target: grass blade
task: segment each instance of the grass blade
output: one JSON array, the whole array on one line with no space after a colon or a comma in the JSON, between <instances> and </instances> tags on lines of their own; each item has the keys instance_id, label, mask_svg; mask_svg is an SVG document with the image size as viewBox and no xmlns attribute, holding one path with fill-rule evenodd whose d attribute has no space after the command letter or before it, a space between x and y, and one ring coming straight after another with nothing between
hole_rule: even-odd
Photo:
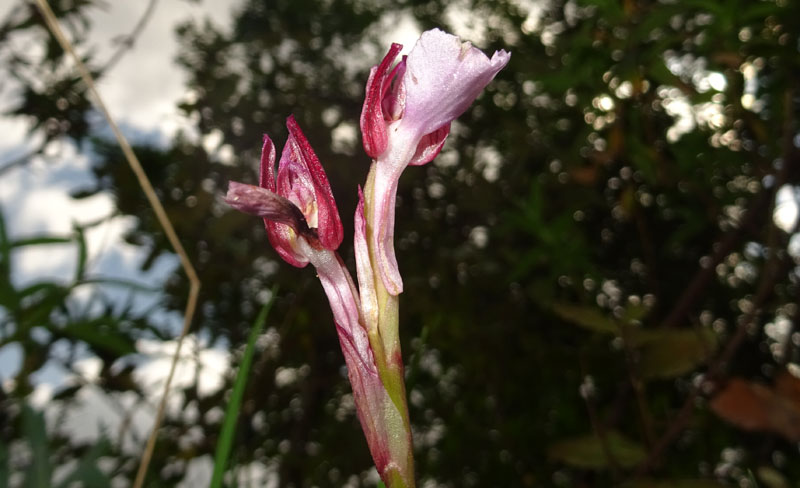
<instances>
[{"instance_id":1,"label":"grass blade","mask_svg":"<svg viewBox=\"0 0 800 488\"><path fill-rule=\"evenodd\" d=\"M9 248L17 248L29 246L59 244L70 244L74 242L72 237L42 236L38 236L36 237L30 237L16 240L8 243Z\"/></svg>"},{"instance_id":2,"label":"grass blade","mask_svg":"<svg viewBox=\"0 0 800 488\"><path fill-rule=\"evenodd\" d=\"M83 228L74 225L74 229L78 246L78 257L75 275L75 281L79 281L84 278L88 256L88 249Z\"/></svg>"},{"instance_id":3,"label":"grass blade","mask_svg":"<svg viewBox=\"0 0 800 488\"><path fill-rule=\"evenodd\" d=\"M33 410L30 406L24 405L22 413L23 427L23 431L28 441L31 451L32 462L28 468L23 486L26 488L48 488L50 485L51 474L50 455L47 436L45 428L45 422L44 415L40 412Z\"/></svg>"},{"instance_id":4,"label":"grass blade","mask_svg":"<svg viewBox=\"0 0 800 488\"><path fill-rule=\"evenodd\" d=\"M277 293L277 288L273 288L270 300L262 309L252 328L234 385L228 406L226 410L221 433L216 448L214 469L210 488L221 488L223 480L234 439L236 425L243 395L247 382L257 339L260 335L272 304Z\"/></svg>"}]
</instances>

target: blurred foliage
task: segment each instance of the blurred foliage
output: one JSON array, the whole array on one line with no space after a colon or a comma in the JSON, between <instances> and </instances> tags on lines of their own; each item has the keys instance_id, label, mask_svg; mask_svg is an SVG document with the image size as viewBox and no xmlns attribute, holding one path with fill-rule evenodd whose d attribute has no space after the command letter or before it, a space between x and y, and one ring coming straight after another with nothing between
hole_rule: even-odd
<instances>
[{"instance_id":1,"label":"blurred foliage","mask_svg":"<svg viewBox=\"0 0 800 488\"><path fill-rule=\"evenodd\" d=\"M87 488L102 488L110 485L110 477L99 468L98 463L99 458L110 453L109 442L105 439L98 439L95 444L86 448L82 456L75 467L62 477L61 481L57 482L52 479L52 473L56 467L51 464L51 456L48 435L45 428L45 419L43 414L26 406L22 411L23 435L28 444L30 458L27 469L24 474L23 486L34 488L45 488L50 487L65 488L71 486L76 482ZM7 464L11 456L8 452L4 452L1 460L5 466L0 467L4 471L1 479L3 486L9 486L10 478Z\"/></svg>"},{"instance_id":2,"label":"blurred foliage","mask_svg":"<svg viewBox=\"0 0 800 488\"><path fill-rule=\"evenodd\" d=\"M204 283L194 327L213 345L240 351L273 283L281 287L243 399L232 458L234 466L263 465L275 470L282 486L375 486L365 475L372 463L356 421L328 305L311 269L297 270L277 259L259 222L226 209L220 198L230 180L255 182L262 132L283 141L285 117L293 112L326 167L349 235L356 194L370 164L355 137L368 68L383 56L382 33L403 16L411 16L422 30L438 26L458 32L466 18L476 44L487 51L503 47L513 52L510 64L455 126L443 152L431 165L407 170L400 184L396 230L398 257L406 285L401 320L420 486L743 486L753 474L761 487L789 486L800 477L800 454L775 422L745 434L736 404L717 417L707 402L729 382L748 381L746 391L763 392L797 362L798 274L788 232L772 223L776 190L798 183L797 119L800 107L800 3L787 0L617 0L526 2L511 0L404 0L254 0L237 3L230 31L209 20L188 22L177 27L188 94L180 107L200 134L179 134L168 146L136 149ZM24 3L0 28L0 56L15 61L2 67L25 86L6 115L30 117L33 131L92 145L96 180L75 198L109 190L116 196L119 212L139 219L127 239L149 251L146 267L169 248L117 148L88 129L88 102L32 8ZM24 440L19 406L30 392L28 380L47 358L49 349L25 332L32 323L87 346L107 364L129 353L135 338L162 334L145 316L111 313L55 321L71 288L45 283L20 291L8 284L10 242L3 238L3 338L21 343L27 358L12 390L3 389L2 412L11 439ZM213 453L234 374L221 392L201 396L197 387L181 390L180 409L198 414L168 417L154 455L148 486L173 486L183 478L190 460ZM85 41L87 2L61 2L58 12L79 42ZM30 30L45 47L41 59L14 53L10 32ZM188 283L176 273L164 289L164 306L181 311ZM135 466L120 453L110 475L130 478ZM62 444L62 456L80 459L81 446ZM770 392L780 403L799 399ZM353 263L348 241L340 250ZM101 77L103 64L89 60Z\"/></svg>"},{"instance_id":3,"label":"blurred foliage","mask_svg":"<svg viewBox=\"0 0 800 488\"><path fill-rule=\"evenodd\" d=\"M133 312L131 304L103 290L107 287L122 289L129 298L135 293L155 290L124 280L86 276L87 255L84 228L76 227L72 235L63 237L35 236L15 240L9 239L1 211L0 214L0 348L7 352L13 349L20 356L16 373L7 377L0 398L0 431L4 442L0 446L0 486L51 487L66 487L78 482L87 487L108 487L111 477L121 472L129 457L103 436L91 441L76 442L68 428L55 428L47 432L44 413L32 410L29 399L46 368L55 368L65 373L67 379L52 395L53 405L74 406L86 401L76 394L86 385L77 360L90 356L100 360L95 385L109 392L120 391L142 398L141 390L131 376L132 371L118 360L136 352L135 339L161 333L147 322L146 311ZM20 250L65 245L76 248L76 267L73 280L67 283L42 279L15 286L15 262ZM98 457L113 456L113 461L99 468ZM80 298L80 290L89 285L100 285ZM119 433L120 442L127 434L124 427ZM65 419L63 410L58 416L59 424Z\"/></svg>"}]
</instances>

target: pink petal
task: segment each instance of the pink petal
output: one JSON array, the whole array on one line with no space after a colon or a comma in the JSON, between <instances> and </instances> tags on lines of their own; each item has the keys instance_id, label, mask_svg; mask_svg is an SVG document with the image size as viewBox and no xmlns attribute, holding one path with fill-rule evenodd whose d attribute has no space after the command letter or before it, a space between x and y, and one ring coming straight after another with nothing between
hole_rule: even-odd
<instances>
[{"instance_id":1,"label":"pink petal","mask_svg":"<svg viewBox=\"0 0 800 488\"><path fill-rule=\"evenodd\" d=\"M307 265L308 261L305 257L295 251L293 244L296 235L292 229L280 223L264 218L264 222L270 244L286 262L296 267L302 268ZM264 134L261 159L259 183L262 188L273 192L277 192L277 188L275 172L275 166L276 152L275 147L268 135Z\"/></svg>"},{"instance_id":2,"label":"pink petal","mask_svg":"<svg viewBox=\"0 0 800 488\"><path fill-rule=\"evenodd\" d=\"M411 160L408 164L414 166L418 166L426 164L434 159L440 152L450 132L450 123L447 123L446 125L423 137L418 145L415 153Z\"/></svg>"},{"instance_id":3,"label":"pink petal","mask_svg":"<svg viewBox=\"0 0 800 488\"><path fill-rule=\"evenodd\" d=\"M260 179L259 183L261 187L275 192L275 161L276 155L275 146L267 134L264 133L260 169Z\"/></svg>"},{"instance_id":4,"label":"pink petal","mask_svg":"<svg viewBox=\"0 0 800 488\"><path fill-rule=\"evenodd\" d=\"M403 56L401 60L393 69L384 83L384 93L382 103L383 113L385 121L397 120L402 117L405 105L405 85L402 80L405 73L407 56Z\"/></svg>"},{"instance_id":5,"label":"pink petal","mask_svg":"<svg viewBox=\"0 0 800 488\"><path fill-rule=\"evenodd\" d=\"M273 221L288 225L296 229L307 227L304 216L292 202L285 198L280 196L269 190L252 185L232 181L229 185L229 189L224 201L232 207L244 213L261 217Z\"/></svg>"},{"instance_id":6,"label":"pink petal","mask_svg":"<svg viewBox=\"0 0 800 488\"><path fill-rule=\"evenodd\" d=\"M402 48L401 44L393 43L388 52L380 64L372 69L367 83L365 100L362 109L360 124L365 152L372 158L377 158L386 148L388 138L382 104L388 85L386 81L392 63Z\"/></svg>"},{"instance_id":7,"label":"pink petal","mask_svg":"<svg viewBox=\"0 0 800 488\"><path fill-rule=\"evenodd\" d=\"M295 143L288 139L282 153L277 174L276 192L290 200L302 211L310 227L318 228L318 221L316 191L314 182L305 162L299 154Z\"/></svg>"},{"instance_id":8,"label":"pink petal","mask_svg":"<svg viewBox=\"0 0 800 488\"><path fill-rule=\"evenodd\" d=\"M291 160L300 162L307 171L303 176L309 175L312 182L316 199L317 223L317 229L319 237L319 241L324 248L332 250L338 248L343 239L343 229L339 214L329 182L320 162L294 118L290 116L287 120L287 127L289 131L289 137L287 141L287 147L291 148L292 156ZM280 164L283 165L283 156ZM281 169L279 167L279 180Z\"/></svg>"},{"instance_id":9,"label":"pink petal","mask_svg":"<svg viewBox=\"0 0 800 488\"><path fill-rule=\"evenodd\" d=\"M462 43L458 37L446 33L437 29L424 32L408 56L406 72L404 78L406 93L406 103L403 121L421 134L429 134L461 115L471 104L485 87L508 62L511 54L503 50L495 52L491 59L468 43Z\"/></svg>"},{"instance_id":10,"label":"pink petal","mask_svg":"<svg viewBox=\"0 0 800 488\"><path fill-rule=\"evenodd\" d=\"M279 255L288 263L296 267L301 268L305 267L309 262L306 256L296 251L293 245L297 240L296 235L289 226L270 221L265 221L267 230L267 234L269 242Z\"/></svg>"}]
</instances>

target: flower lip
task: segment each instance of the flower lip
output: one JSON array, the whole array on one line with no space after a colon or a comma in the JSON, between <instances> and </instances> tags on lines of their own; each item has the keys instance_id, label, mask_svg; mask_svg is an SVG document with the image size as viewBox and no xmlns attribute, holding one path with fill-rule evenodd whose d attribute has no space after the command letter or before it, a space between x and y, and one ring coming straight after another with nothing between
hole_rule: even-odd
<instances>
[{"instance_id":1,"label":"flower lip","mask_svg":"<svg viewBox=\"0 0 800 488\"><path fill-rule=\"evenodd\" d=\"M405 83L405 103L403 121L423 135L433 132L464 113L485 87L510 60L510 53L504 50L496 51L490 58L467 42L462 42L459 38L438 29L433 29L423 33L408 56L406 64Z\"/></svg>"},{"instance_id":2,"label":"flower lip","mask_svg":"<svg viewBox=\"0 0 800 488\"><path fill-rule=\"evenodd\" d=\"M282 258L290 264L297 267L304 267L309 261L306 255L298 249L296 241L299 237L305 240L312 247L321 248L316 229L310 228L299 208L291 201L267 189L252 185L231 181L225 200L232 208L245 213L261 217L264 221L270 243Z\"/></svg>"},{"instance_id":3,"label":"flower lip","mask_svg":"<svg viewBox=\"0 0 800 488\"><path fill-rule=\"evenodd\" d=\"M303 214L293 202L267 189L247 184L231 181L224 201L232 207L241 212L257 216L269 221L289 226L298 234L314 242L318 239L316 230L309 227Z\"/></svg>"}]
</instances>

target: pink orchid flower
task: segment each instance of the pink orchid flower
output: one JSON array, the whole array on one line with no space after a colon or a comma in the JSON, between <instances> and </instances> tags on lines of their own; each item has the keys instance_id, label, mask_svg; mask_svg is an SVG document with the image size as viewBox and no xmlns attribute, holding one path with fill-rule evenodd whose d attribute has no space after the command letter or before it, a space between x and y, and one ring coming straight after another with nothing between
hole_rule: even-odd
<instances>
[{"instance_id":1,"label":"pink orchid flower","mask_svg":"<svg viewBox=\"0 0 800 488\"><path fill-rule=\"evenodd\" d=\"M368 334L364 314L375 315L374 287L363 283L361 296L337 251L343 237L342 225L329 183L320 162L293 117L287 120L289 135L275 178L275 146L265 134L261 162L260 186L231 182L225 201L237 210L263 218L271 244L285 261L299 268L310 263L314 266L330 304L340 344L346 363L358 417L378 472L386 482L400 476L407 486L413 486L413 463L410 434L400 435L390 429L407 424L407 418L390 396L382 380ZM366 247L363 198L355 215L357 260L365 275L371 275ZM370 302L365 313L361 308L361 297Z\"/></svg>"},{"instance_id":2,"label":"pink orchid flower","mask_svg":"<svg viewBox=\"0 0 800 488\"><path fill-rule=\"evenodd\" d=\"M226 202L239 211L263 217L270 242L284 260L297 267L303 267L308 264L310 258L304 253L302 242L308 244L311 248L333 250L337 249L343 240L343 228L329 182L319 160L294 118L290 116L287 120L289 136L281 157L276 179L275 170L275 146L266 134L264 138L261 160L260 187L231 181Z\"/></svg>"},{"instance_id":3,"label":"pink orchid flower","mask_svg":"<svg viewBox=\"0 0 800 488\"><path fill-rule=\"evenodd\" d=\"M372 219L374 245L377 250L378 268L384 285L391 295L402 293L402 284L393 247L394 220L397 185L401 172L409 165L423 165L434 159L441 149L449 133L450 123L467 109L485 87L510 60L510 53L503 50L496 51L490 59L471 44L435 28L424 32L408 56L392 67L395 59L403 46L394 43L380 64L372 68L367 84L360 122L365 152L376 161Z\"/></svg>"}]
</instances>

